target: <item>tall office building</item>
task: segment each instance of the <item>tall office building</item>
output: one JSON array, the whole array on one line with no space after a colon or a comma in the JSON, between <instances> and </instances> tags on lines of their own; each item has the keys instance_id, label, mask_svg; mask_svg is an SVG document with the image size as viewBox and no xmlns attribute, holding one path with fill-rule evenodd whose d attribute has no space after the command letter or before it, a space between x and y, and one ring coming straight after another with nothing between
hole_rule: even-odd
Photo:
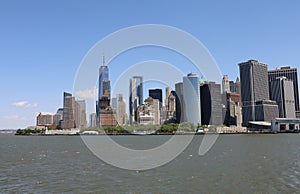
<instances>
[{"instance_id":1,"label":"tall office building","mask_svg":"<svg viewBox=\"0 0 300 194\"><path fill-rule=\"evenodd\" d=\"M286 67L282 67L275 70L272 70L268 71L268 78L269 82L270 82L277 79L276 78L284 76L285 77L293 82L294 97L295 103L295 113L297 118L300 118L299 98L298 78L297 73L297 68L292 68L288 66Z\"/></svg>"},{"instance_id":2,"label":"tall office building","mask_svg":"<svg viewBox=\"0 0 300 194\"><path fill-rule=\"evenodd\" d=\"M200 97L200 86L199 77L195 74L190 72L187 76L183 77L183 91L185 110L186 122L193 123L194 125L201 124L201 116Z\"/></svg>"},{"instance_id":3,"label":"tall office building","mask_svg":"<svg viewBox=\"0 0 300 194\"><path fill-rule=\"evenodd\" d=\"M96 127L97 126L96 119L96 113L91 113L90 115L90 119L89 126L92 127Z\"/></svg>"},{"instance_id":4,"label":"tall office building","mask_svg":"<svg viewBox=\"0 0 300 194\"><path fill-rule=\"evenodd\" d=\"M289 80L285 77L279 77L275 79L277 80L272 80L270 83L270 98L275 101L277 102L279 110L279 117L284 118L295 118L295 107L294 92L293 81Z\"/></svg>"},{"instance_id":5,"label":"tall office building","mask_svg":"<svg viewBox=\"0 0 300 194\"><path fill-rule=\"evenodd\" d=\"M170 94L170 87L166 87L166 92L165 105L167 110L169 108L167 107L168 105L168 98Z\"/></svg>"},{"instance_id":6,"label":"tall office building","mask_svg":"<svg viewBox=\"0 0 300 194\"><path fill-rule=\"evenodd\" d=\"M116 94L116 107L117 105L116 112L116 118L118 125L123 125L127 124L127 118L126 109L126 105L125 101L123 97L123 94Z\"/></svg>"},{"instance_id":7,"label":"tall office building","mask_svg":"<svg viewBox=\"0 0 300 194\"><path fill-rule=\"evenodd\" d=\"M110 81L109 83L107 82L109 79L109 69L107 65L105 63L105 59L103 55L103 64L100 66L99 71L99 78L98 82L99 80L98 99L99 101L104 94L105 90L108 90L109 95L110 93ZM109 97L110 99L110 96Z\"/></svg>"},{"instance_id":8,"label":"tall office building","mask_svg":"<svg viewBox=\"0 0 300 194\"><path fill-rule=\"evenodd\" d=\"M269 101L269 95L268 72L268 65L259 62L255 60L250 60L239 64L240 73L241 91L242 108L243 116L243 125L247 126L249 121L270 121L271 117L276 117L276 111L278 115L278 106L274 105L274 103Z\"/></svg>"},{"instance_id":9,"label":"tall office building","mask_svg":"<svg viewBox=\"0 0 300 194\"><path fill-rule=\"evenodd\" d=\"M155 99L159 100L160 104L159 106L161 110L162 106L162 90L160 89L149 89L149 96L153 98L154 99Z\"/></svg>"},{"instance_id":10,"label":"tall office building","mask_svg":"<svg viewBox=\"0 0 300 194\"><path fill-rule=\"evenodd\" d=\"M203 125L214 125L218 126L223 124L222 107L221 89L221 85L214 82L206 82L200 86L201 102L201 120Z\"/></svg>"},{"instance_id":11,"label":"tall office building","mask_svg":"<svg viewBox=\"0 0 300 194\"><path fill-rule=\"evenodd\" d=\"M70 129L75 127L75 114L74 116L75 108L75 98L70 93L64 92L63 109L63 119L61 123L61 128L64 129Z\"/></svg>"},{"instance_id":12,"label":"tall office building","mask_svg":"<svg viewBox=\"0 0 300 194\"><path fill-rule=\"evenodd\" d=\"M78 100L75 100L75 124L76 128L83 129L81 128L86 128L87 124L86 117L86 105L85 100L80 99L76 99Z\"/></svg>"},{"instance_id":13,"label":"tall office building","mask_svg":"<svg viewBox=\"0 0 300 194\"><path fill-rule=\"evenodd\" d=\"M99 74L98 95L98 99L96 103L96 104L97 126L100 126L101 121L100 120L100 102L105 93L106 94L105 98L108 98L110 102L111 94L111 90L109 76L109 69L107 65L105 63L105 58L103 55L103 60L102 64L99 69Z\"/></svg>"},{"instance_id":14,"label":"tall office building","mask_svg":"<svg viewBox=\"0 0 300 194\"><path fill-rule=\"evenodd\" d=\"M183 83L181 82L175 84L176 102L176 117L177 123L185 122L185 106L183 102L184 102L183 89Z\"/></svg>"},{"instance_id":15,"label":"tall office building","mask_svg":"<svg viewBox=\"0 0 300 194\"><path fill-rule=\"evenodd\" d=\"M136 116L138 106L142 104L143 104L143 78L140 76L134 76L131 80L130 78L129 91L129 116L130 124L133 125L137 122L137 114Z\"/></svg>"}]
</instances>

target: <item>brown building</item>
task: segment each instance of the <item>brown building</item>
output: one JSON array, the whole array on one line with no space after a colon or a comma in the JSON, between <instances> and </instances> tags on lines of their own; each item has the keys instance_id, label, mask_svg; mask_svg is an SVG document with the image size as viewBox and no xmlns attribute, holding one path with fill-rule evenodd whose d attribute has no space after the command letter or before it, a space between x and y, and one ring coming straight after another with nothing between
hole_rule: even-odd
<instances>
[{"instance_id":1,"label":"brown building","mask_svg":"<svg viewBox=\"0 0 300 194\"><path fill-rule=\"evenodd\" d=\"M61 128L64 129L68 129L75 128L75 120L74 116L75 106L75 99L72 95L72 94L64 92L63 110L63 119L61 123Z\"/></svg>"},{"instance_id":2,"label":"brown building","mask_svg":"<svg viewBox=\"0 0 300 194\"><path fill-rule=\"evenodd\" d=\"M238 103L240 102L240 94L236 93L227 93L227 99L231 99L233 102Z\"/></svg>"},{"instance_id":3,"label":"brown building","mask_svg":"<svg viewBox=\"0 0 300 194\"><path fill-rule=\"evenodd\" d=\"M105 127L116 126L117 124L116 118L116 114L115 112L110 105L110 100L108 96L108 91L106 90L104 94L99 101L99 113L100 121L99 126L101 127Z\"/></svg>"}]
</instances>

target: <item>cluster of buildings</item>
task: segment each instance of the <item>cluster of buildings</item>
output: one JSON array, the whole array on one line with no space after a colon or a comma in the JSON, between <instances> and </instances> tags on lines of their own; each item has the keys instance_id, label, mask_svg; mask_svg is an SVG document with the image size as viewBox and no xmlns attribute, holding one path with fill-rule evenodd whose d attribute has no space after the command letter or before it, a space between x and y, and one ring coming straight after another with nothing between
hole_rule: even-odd
<instances>
[{"instance_id":1,"label":"cluster of buildings","mask_svg":"<svg viewBox=\"0 0 300 194\"><path fill-rule=\"evenodd\" d=\"M129 99L128 103L129 111L127 116L126 108L126 104L122 94L117 94L110 103L111 96L109 74L109 70L107 65L103 64L99 70L99 88L98 99L96 103L96 113L90 114L90 127L104 127L120 125L159 125L165 123L176 123L189 122L198 125L212 125L219 126L224 124L224 119L228 114L227 125L237 125L241 126L241 114L239 88L238 83L232 84L228 79L228 91L226 88L224 95L221 90L221 85L214 82L200 82L199 78L195 73L190 73L182 78L183 81L175 84L175 90L171 91L169 87L165 88L165 96L163 97L162 89L158 88L148 90L148 97L144 98L143 76L133 76L129 81ZM231 107L230 111L226 111L227 104ZM227 89L226 82L225 85Z\"/></svg>"},{"instance_id":2,"label":"cluster of buildings","mask_svg":"<svg viewBox=\"0 0 300 194\"><path fill-rule=\"evenodd\" d=\"M252 129L258 129L269 128L273 124L275 129L282 130L294 130L299 128L300 120L300 116L298 86L297 68L283 67L272 70L268 70L268 65L254 60L250 60L239 64L240 76L235 81L229 80L227 75L224 76L221 83L200 80L197 74L190 73L183 77L181 82L175 83L174 90L171 91L169 87L165 88L165 96L163 96L163 89L159 88L148 90L148 97L144 98L143 76L133 76L129 81L129 95L128 104L127 106L123 94L117 94L111 99L111 89L109 75L109 69L103 58L103 64L99 69L99 84L98 97L96 103L96 112L90 115L89 123L89 127L104 127L130 125L159 125L165 123L177 123L188 122L197 125L232 126L236 129L243 126ZM57 114L48 114L40 113L37 117L37 126L46 126L57 129L85 128L87 124L86 117L85 100L75 99L70 93L64 93L63 108L58 109ZM125 111L129 106L129 112Z\"/></svg>"},{"instance_id":3,"label":"cluster of buildings","mask_svg":"<svg viewBox=\"0 0 300 194\"><path fill-rule=\"evenodd\" d=\"M80 129L82 128L86 128L87 124L86 117L86 104L84 100L80 99L76 99L70 93L64 92L63 97L63 108L59 108L55 114L48 113L44 113L40 112L37 117L36 121L37 121L36 125L42 127L46 127L49 129L72 129L76 128Z\"/></svg>"},{"instance_id":4,"label":"cluster of buildings","mask_svg":"<svg viewBox=\"0 0 300 194\"><path fill-rule=\"evenodd\" d=\"M299 105L299 96L298 87L297 68L283 67L268 71L268 65L259 62L255 60L250 60L239 64L241 84L241 99L242 105L243 125L253 129L258 128L267 127L270 123L274 124L273 128L280 128L280 130L299 130L299 120L300 116Z\"/></svg>"}]
</instances>

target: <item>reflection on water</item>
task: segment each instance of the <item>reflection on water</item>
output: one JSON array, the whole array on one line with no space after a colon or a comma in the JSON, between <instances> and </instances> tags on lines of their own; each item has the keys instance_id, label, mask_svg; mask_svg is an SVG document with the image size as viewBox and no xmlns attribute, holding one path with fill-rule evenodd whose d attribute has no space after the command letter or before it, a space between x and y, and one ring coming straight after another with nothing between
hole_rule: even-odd
<instances>
[{"instance_id":1,"label":"reflection on water","mask_svg":"<svg viewBox=\"0 0 300 194\"><path fill-rule=\"evenodd\" d=\"M116 168L102 162L89 151L78 136L59 136L41 137L16 136L9 134L0 134L0 191L5 193L24 192L98 192L105 193L138 192L183 193L187 192L240 193L285 193L300 192L300 134L254 135L221 135L211 150L203 156L198 156L198 150L203 136L196 136L190 146L178 157L170 163L156 169L144 171L129 171ZM115 136L114 139L127 147L143 149L159 145L170 138L170 136Z\"/></svg>"}]
</instances>

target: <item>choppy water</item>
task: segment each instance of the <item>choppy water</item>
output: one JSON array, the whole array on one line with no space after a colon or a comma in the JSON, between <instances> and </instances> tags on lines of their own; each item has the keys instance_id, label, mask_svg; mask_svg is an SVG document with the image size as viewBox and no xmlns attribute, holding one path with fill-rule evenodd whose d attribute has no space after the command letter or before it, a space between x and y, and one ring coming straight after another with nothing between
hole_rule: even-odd
<instances>
[{"instance_id":1,"label":"choppy water","mask_svg":"<svg viewBox=\"0 0 300 194\"><path fill-rule=\"evenodd\" d=\"M254 135L221 135L211 150L204 156L197 155L202 136L196 136L191 144L181 155L171 162L161 167L151 170L137 172L119 169L104 163L92 154L86 147L79 136L59 136L41 137L17 136L5 134L0 134L0 193L46 193L86 193L145 193L198 193L202 192L215 193L300 193L300 134ZM168 136L116 136L115 140L129 147L152 147L160 144L169 138Z\"/></svg>"}]
</instances>

